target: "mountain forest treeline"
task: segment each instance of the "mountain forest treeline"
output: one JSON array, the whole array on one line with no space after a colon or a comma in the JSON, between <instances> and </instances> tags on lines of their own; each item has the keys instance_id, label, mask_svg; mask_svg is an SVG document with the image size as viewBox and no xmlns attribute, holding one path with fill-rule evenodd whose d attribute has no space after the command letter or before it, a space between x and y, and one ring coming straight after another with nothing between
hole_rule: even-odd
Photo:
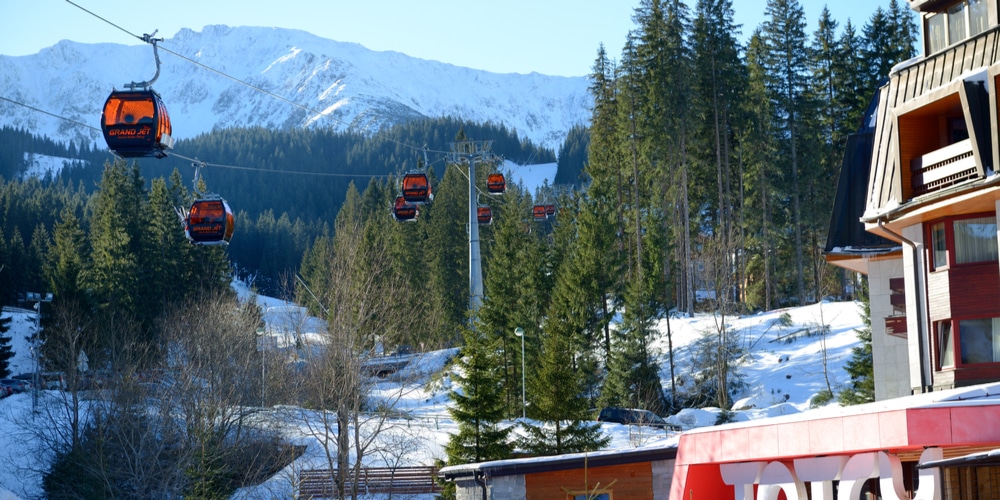
<instances>
[{"instance_id":1,"label":"mountain forest treeline","mask_svg":"<svg viewBox=\"0 0 1000 500\"><path fill-rule=\"evenodd\" d=\"M604 406L642 407L663 415L684 407L712 405L728 409L741 386L738 366L741 344L727 328L725 316L814 302L828 296L853 297L855 279L827 266L822 255L846 137L857 129L866 106L893 65L914 56L918 31L912 11L895 0L876 11L860 30L849 21L840 27L826 8L810 32L798 0L768 0L765 20L741 45L731 0L698 0L692 10L681 0L641 0L634 14L635 25L617 58L598 46L590 82L592 113L590 125L573 130L560 150L557 182L532 192L513 184L503 196L480 195L478 203L490 205L495 220L480 230L485 298L469 322L468 166L445 155L452 141L491 140L493 153L519 163L551 163L556 157L503 127L444 118L405 124L369 137L318 130L225 129L177 143L176 152L214 164L201 170L206 190L223 195L238 212L236 234L228 249L193 247L185 242L173 207L190 203L194 189L191 162L176 157L127 163L87 147L58 145L20 130L0 129L0 295L7 303L25 291L49 292L109 318L127 314L155 347L161 315L179 300L225 288L233 268L270 294L295 299L333 327L368 310L363 302L341 310L345 275L355 290L378 290L379 314L399 313L390 333L371 326L373 317L355 318L373 336L404 339L415 350L464 345L454 416L462 431L448 444L449 463L504 458L513 448L499 422L526 413L533 421L520 448L551 454L599 447L588 409ZM675 366L668 327L662 340L659 324L671 314L716 313L718 327L706 335L690 367ZM433 183L434 203L422 206L415 223L395 223L389 213L402 174L424 168ZM26 150L79 159L53 178L21 178ZM495 158L482 158L475 183L484 190L486 175L500 167ZM534 204L554 204L555 216L539 220L531 216ZM524 392L529 405L522 398L522 366L532 367ZM652 347L664 339L665 353Z\"/></svg>"},{"instance_id":2,"label":"mountain forest treeline","mask_svg":"<svg viewBox=\"0 0 1000 500\"><path fill-rule=\"evenodd\" d=\"M420 167L424 160L423 147L427 149L428 168L444 169L443 154L461 127L472 137L492 140L494 153L514 162L555 162L555 152L535 146L501 125L465 123L449 118L406 123L371 137L321 130L274 131L261 128L222 130L178 142L173 151L188 158L196 158L213 164L200 170L207 191L224 197L236 213L236 239L227 251L241 278L253 277L262 292L278 296L284 293L282 279L293 275L312 239L329 231L352 183L363 191L373 179L383 182ZM114 158L105 150L57 144L23 130L0 127L0 175L6 183L23 184L5 189L59 192L70 188L84 201L100 186L104 164ZM30 249L36 226L51 232L62 204L54 201L32 201L11 193L0 226L3 242ZM153 178L169 179L176 170L180 177L178 184L193 192L195 172L191 161L172 156L162 160L141 159L136 162L148 189ZM0 295L7 304L17 293L44 287L37 269L9 265L0 288ZM24 178L25 169L35 154L69 159L55 178L50 175L33 180ZM387 204L383 213L390 222ZM22 236L14 240L15 228ZM66 197L48 193L40 196Z\"/></svg>"}]
</instances>

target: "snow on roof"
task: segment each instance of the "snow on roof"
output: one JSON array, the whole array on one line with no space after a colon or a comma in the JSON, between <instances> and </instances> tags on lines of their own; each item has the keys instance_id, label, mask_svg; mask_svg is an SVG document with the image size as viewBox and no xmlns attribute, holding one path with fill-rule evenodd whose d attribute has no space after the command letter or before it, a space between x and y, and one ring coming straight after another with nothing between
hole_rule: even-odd
<instances>
[{"instance_id":1,"label":"snow on roof","mask_svg":"<svg viewBox=\"0 0 1000 500\"><path fill-rule=\"evenodd\" d=\"M449 478L468 476L479 471L487 472L487 476L500 476L522 474L582 467L584 463L591 467L657 460L675 459L680 433L675 433L667 437L633 449L609 449L591 452L575 453L540 457L520 458L448 466L440 469L440 474Z\"/></svg>"}]
</instances>

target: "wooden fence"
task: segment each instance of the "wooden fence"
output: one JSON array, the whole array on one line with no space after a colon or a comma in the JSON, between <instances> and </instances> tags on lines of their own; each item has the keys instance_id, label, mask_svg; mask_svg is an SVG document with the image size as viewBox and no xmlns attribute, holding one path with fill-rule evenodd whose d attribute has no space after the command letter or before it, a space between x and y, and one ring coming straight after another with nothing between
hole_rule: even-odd
<instances>
[{"instance_id":1,"label":"wooden fence","mask_svg":"<svg viewBox=\"0 0 1000 500\"><path fill-rule=\"evenodd\" d=\"M415 494L438 493L441 489L436 480L438 468L431 466L387 468L365 467L360 470L357 480L357 490L359 495L381 493ZM299 472L298 498L303 499L334 498L336 470L326 469L310 469ZM349 492L354 484L353 474L348 473L345 491Z\"/></svg>"}]
</instances>

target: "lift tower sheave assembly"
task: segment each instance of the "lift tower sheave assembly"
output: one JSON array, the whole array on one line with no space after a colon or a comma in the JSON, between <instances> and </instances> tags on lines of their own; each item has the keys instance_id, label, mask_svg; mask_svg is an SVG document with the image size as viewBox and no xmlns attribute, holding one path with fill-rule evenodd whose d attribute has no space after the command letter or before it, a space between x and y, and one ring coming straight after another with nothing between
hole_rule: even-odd
<instances>
[{"instance_id":1,"label":"lift tower sheave assembly","mask_svg":"<svg viewBox=\"0 0 1000 500\"><path fill-rule=\"evenodd\" d=\"M469 274L470 296L469 308L472 314L470 320L474 322L483 299L483 286L477 204L477 195L475 166L477 161L491 160L493 156L491 152L492 141L475 141L470 140L450 143L454 163L468 163L469 217L468 227L469 243Z\"/></svg>"}]
</instances>

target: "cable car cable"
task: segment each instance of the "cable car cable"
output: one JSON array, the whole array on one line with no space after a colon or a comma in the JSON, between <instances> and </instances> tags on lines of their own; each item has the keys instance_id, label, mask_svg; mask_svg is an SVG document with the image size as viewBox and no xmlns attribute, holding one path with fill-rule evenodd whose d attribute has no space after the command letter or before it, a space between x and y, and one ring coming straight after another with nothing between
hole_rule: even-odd
<instances>
[{"instance_id":1,"label":"cable car cable","mask_svg":"<svg viewBox=\"0 0 1000 500\"><path fill-rule=\"evenodd\" d=\"M82 127L88 128L97 132L103 132L100 128L93 127L82 122L40 109L24 103L0 96L0 100L24 107L34 111L48 115L52 117L66 121Z\"/></svg>"},{"instance_id":2,"label":"cable car cable","mask_svg":"<svg viewBox=\"0 0 1000 500\"><path fill-rule=\"evenodd\" d=\"M258 167L251 167L222 164L207 162L201 162L208 166L237 170L299 175L308 175L326 177L351 177L374 178L390 177L396 174L370 174L364 173L352 174L348 174L329 172L314 172L287 170L269 169ZM100 133L101 129L73 119L32 106L19 101L0 96L0 100L32 110L73 124ZM180 154L174 151L170 151L167 156L173 156L188 161L201 161ZM110 150L109 153L118 158L124 158Z\"/></svg>"},{"instance_id":3,"label":"cable car cable","mask_svg":"<svg viewBox=\"0 0 1000 500\"><path fill-rule=\"evenodd\" d=\"M196 158L190 158L172 151L167 156L173 156L187 161L200 163L205 166L217 167L236 170L253 171L272 173L304 175L310 175L324 177L354 177L373 178L390 177L394 174L370 174L364 173L354 174L350 174L330 172L314 172L268 169L260 167L251 167L232 165L220 164L202 161Z\"/></svg>"},{"instance_id":4,"label":"cable car cable","mask_svg":"<svg viewBox=\"0 0 1000 500\"><path fill-rule=\"evenodd\" d=\"M214 68L180 54L160 45L161 49L173 55L254 90L297 107L319 117L328 118L347 127L351 124L326 113L295 102L291 100L264 89ZM131 36L143 41L149 42L148 40L131 32L70 0L64 0L68 3L99 19ZM414 149L424 149L420 147L390 138L386 138L386 140L407 148ZM440 154L449 154L449 152L433 150L433 152Z\"/></svg>"}]
</instances>

